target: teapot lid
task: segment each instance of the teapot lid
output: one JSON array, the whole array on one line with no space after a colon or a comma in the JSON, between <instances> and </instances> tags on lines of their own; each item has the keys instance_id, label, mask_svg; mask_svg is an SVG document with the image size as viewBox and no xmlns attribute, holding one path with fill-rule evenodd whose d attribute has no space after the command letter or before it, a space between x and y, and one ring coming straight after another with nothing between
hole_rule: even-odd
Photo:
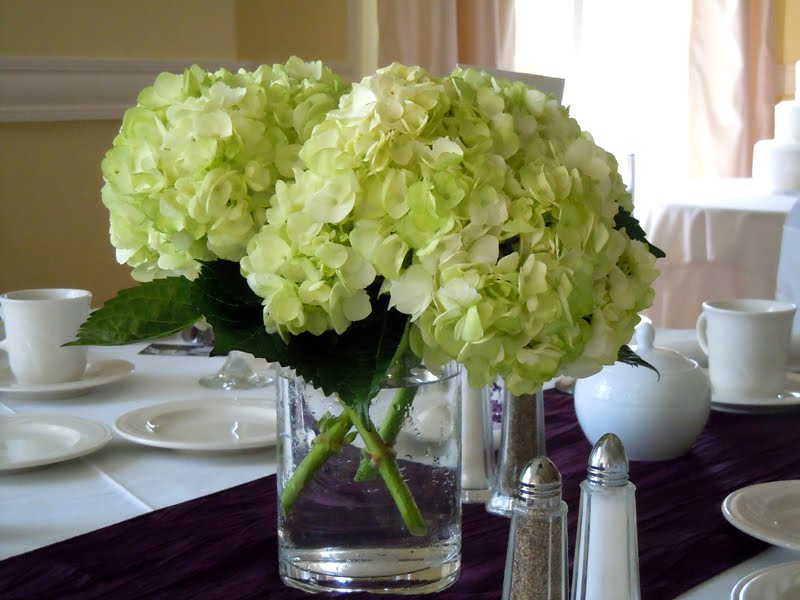
<instances>
[{"instance_id":1,"label":"teapot lid","mask_svg":"<svg viewBox=\"0 0 800 600\"><path fill-rule=\"evenodd\" d=\"M674 350L661 347L654 346L655 330L650 321L642 321L634 330L635 345L632 349L643 359L655 367L661 375L698 368L697 362Z\"/></svg>"}]
</instances>

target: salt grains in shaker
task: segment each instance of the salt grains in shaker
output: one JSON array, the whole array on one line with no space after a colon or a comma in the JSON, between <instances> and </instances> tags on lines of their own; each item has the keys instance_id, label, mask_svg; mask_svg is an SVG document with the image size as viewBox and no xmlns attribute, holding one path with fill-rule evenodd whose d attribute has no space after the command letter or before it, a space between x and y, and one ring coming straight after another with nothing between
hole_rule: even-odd
<instances>
[{"instance_id":1,"label":"salt grains in shaker","mask_svg":"<svg viewBox=\"0 0 800 600\"><path fill-rule=\"evenodd\" d=\"M561 498L561 476L554 464L546 457L538 456L529 462L521 472L517 497L513 500L511 522L502 596L503 600L564 600L567 596L566 568L567 536L567 527L566 523L567 505Z\"/></svg>"},{"instance_id":2,"label":"salt grains in shaker","mask_svg":"<svg viewBox=\"0 0 800 600\"><path fill-rule=\"evenodd\" d=\"M638 558L638 542L635 499L635 487L628 479L628 461L623 444L616 435L609 433L602 436L595 445L590 455L587 479L581 483L581 491L571 593L571 600L640 600Z\"/></svg>"}]
</instances>

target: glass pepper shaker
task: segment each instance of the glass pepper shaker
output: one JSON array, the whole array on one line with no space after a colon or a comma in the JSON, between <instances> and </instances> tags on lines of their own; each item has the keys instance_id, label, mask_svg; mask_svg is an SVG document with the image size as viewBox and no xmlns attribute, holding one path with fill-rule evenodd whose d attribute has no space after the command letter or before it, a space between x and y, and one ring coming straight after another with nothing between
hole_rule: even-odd
<instances>
[{"instance_id":1,"label":"glass pepper shaker","mask_svg":"<svg viewBox=\"0 0 800 600\"><path fill-rule=\"evenodd\" d=\"M628 461L622 441L612 433L607 433L598 440L590 455L587 477L581 484L578 524L573 570L571 600L640 600L638 553L638 542L635 499L635 486L628 480Z\"/></svg>"},{"instance_id":2,"label":"glass pepper shaker","mask_svg":"<svg viewBox=\"0 0 800 600\"><path fill-rule=\"evenodd\" d=\"M524 467L520 477L517 497L513 500L513 504L502 596L503 600L564 600L567 596L567 526L566 522L567 506L561 497L562 485L560 473L552 462L544 456L537 456Z\"/></svg>"}]
</instances>

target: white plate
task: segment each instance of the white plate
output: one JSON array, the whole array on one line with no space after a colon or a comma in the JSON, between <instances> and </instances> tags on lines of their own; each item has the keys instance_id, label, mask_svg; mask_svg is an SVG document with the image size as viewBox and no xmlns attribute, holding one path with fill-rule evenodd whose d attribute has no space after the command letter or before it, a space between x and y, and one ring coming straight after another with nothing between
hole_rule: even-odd
<instances>
[{"instance_id":1,"label":"white plate","mask_svg":"<svg viewBox=\"0 0 800 600\"><path fill-rule=\"evenodd\" d=\"M271 446L277 442L277 416L275 407L261 402L212 399L169 402L135 410L119 417L113 426L119 435L133 442L157 447L195 452L222 451L232 451Z\"/></svg>"},{"instance_id":2,"label":"white plate","mask_svg":"<svg viewBox=\"0 0 800 600\"><path fill-rule=\"evenodd\" d=\"M109 427L101 423L87 419L57 415L0 415L0 472L23 469L55 463L86 455L105 446L112 439L112 432Z\"/></svg>"},{"instance_id":3,"label":"white plate","mask_svg":"<svg viewBox=\"0 0 800 600\"><path fill-rule=\"evenodd\" d=\"M788 480L758 484L739 489L726 497L722 505L722 513L730 523L742 531L760 540L800 552L800 480Z\"/></svg>"},{"instance_id":4,"label":"white plate","mask_svg":"<svg viewBox=\"0 0 800 600\"><path fill-rule=\"evenodd\" d=\"M788 372L785 375L785 391L774 396L760 397L732 398L712 392L711 397L711 408L721 412L752 413L772 412L800 408L800 374Z\"/></svg>"},{"instance_id":5,"label":"white plate","mask_svg":"<svg viewBox=\"0 0 800 600\"><path fill-rule=\"evenodd\" d=\"M767 567L750 574L738 582L731 595L731 600L797 600L800 596L800 561L796 561Z\"/></svg>"},{"instance_id":6,"label":"white plate","mask_svg":"<svg viewBox=\"0 0 800 600\"><path fill-rule=\"evenodd\" d=\"M750 573L738 581L734 587L731 593L731 600L742 600L742 595L741 597L742 590L746 584L750 582L754 577L769 569L772 567L769 567Z\"/></svg>"},{"instance_id":7,"label":"white plate","mask_svg":"<svg viewBox=\"0 0 800 600\"><path fill-rule=\"evenodd\" d=\"M773 414L789 412L800 410L800 401L783 399L780 403L761 405L751 405L729 404L711 402L710 406L713 411L726 413L755 415L762 414Z\"/></svg>"},{"instance_id":8,"label":"white plate","mask_svg":"<svg viewBox=\"0 0 800 600\"><path fill-rule=\"evenodd\" d=\"M29 396L41 398L63 398L86 393L94 388L117 381L129 376L134 370L133 363L118 359L90 360L82 377L75 381L52 384L41 384L33 385L16 383L7 364L0 368L0 391L8 394L22 396Z\"/></svg>"}]
</instances>

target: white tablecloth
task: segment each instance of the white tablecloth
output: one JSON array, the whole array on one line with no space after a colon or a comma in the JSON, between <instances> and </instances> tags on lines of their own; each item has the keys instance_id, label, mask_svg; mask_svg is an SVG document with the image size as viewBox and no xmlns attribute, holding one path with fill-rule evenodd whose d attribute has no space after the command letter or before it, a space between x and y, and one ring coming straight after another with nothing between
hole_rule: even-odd
<instances>
[{"instance_id":1,"label":"white tablecloth","mask_svg":"<svg viewBox=\"0 0 800 600\"><path fill-rule=\"evenodd\" d=\"M139 445L127 441L116 436L103 450L82 458L41 468L0 475L0 559L72 537L151 511L238 485L276 472L274 447L241 454L188 454ZM175 400L219 398L235 393L208 389L197 384L199 377L216 371L224 362L224 358L155 356L137 354L146 344L92 350L89 358L114 357L131 361L137 366L134 374L123 381L96 389L87 395L63 399L35 399L0 394L0 414L55 414L90 418L111 426L118 417L134 409ZM274 388L236 392L241 398L259 398L275 406Z\"/></svg>"},{"instance_id":2,"label":"white tablecloth","mask_svg":"<svg viewBox=\"0 0 800 600\"><path fill-rule=\"evenodd\" d=\"M657 261L661 274L655 283L656 295L654 305L645 312L659 328L693 328L704 300L729 297L774 298L776 277L782 230L788 212L800 195L770 194L759 191L751 179L700 180L677 188L666 187L659 201L637 208L637 216L652 243L664 250L667 258Z\"/></svg>"},{"instance_id":3,"label":"white tablecloth","mask_svg":"<svg viewBox=\"0 0 800 600\"><path fill-rule=\"evenodd\" d=\"M30 470L0 475L0 559L28 551L168 506L238 485L277 472L274 448L239 454L191 454L138 445L116 437L104 449L82 458ZM0 414L53 414L86 417L111 425L119 416L137 408L173 400L225 397L233 392L209 390L198 385L197 378L215 371L222 365L223 358L152 356L137 354L144 344L91 350L90 357L122 358L134 362L137 371L126 380L96 389L87 395L63 399L34 399L0 394ZM728 597L732 588L740 578L760 567L800 559L800 554L772 547L760 555L708 581L681 597L685 600L717 600ZM693 332L659 332L655 343L667 343L692 352ZM238 392L240 398L263 399L270 407L275 405L274 391L270 389Z\"/></svg>"}]
</instances>

